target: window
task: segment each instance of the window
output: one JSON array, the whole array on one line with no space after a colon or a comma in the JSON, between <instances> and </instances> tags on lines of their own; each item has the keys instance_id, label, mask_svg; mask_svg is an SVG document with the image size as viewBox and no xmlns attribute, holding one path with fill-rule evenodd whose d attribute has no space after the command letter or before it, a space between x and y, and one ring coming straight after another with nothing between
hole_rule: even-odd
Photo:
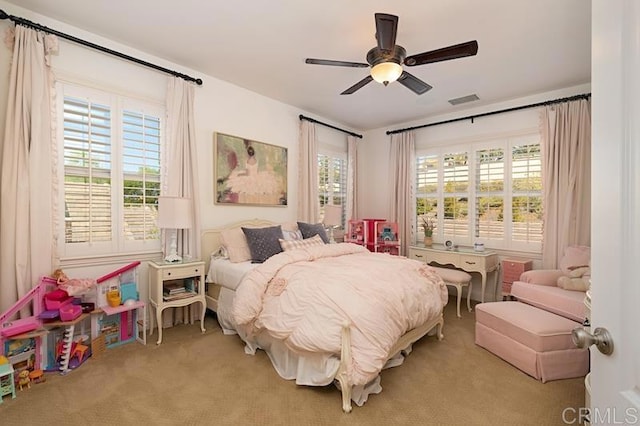
<instances>
[{"instance_id":1,"label":"window","mask_svg":"<svg viewBox=\"0 0 640 426\"><path fill-rule=\"evenodd\" d=\"M512 165L511 169L512 183L512 237L514 241L530 242L542 243L542 221L543 217L542 204L542 177L541 150L539 144L521 144L512 147Z\"/></svg>"},{"instance_id":2,"label":"window","mask_svg":"<svg viewBox=\"0 0 640 426\"><path fill-rule=\"evenodd\" d=\"M468 212L469 192L469 177L468 152L458 152L456 153L445 153L443 160L443 213L443 228L445 235L449 235L455 237L463 237L469 234Z\"/></svg>"},{"instance_id":3,"label":"window","mask_svg":"<svg viewBox=\"0 0 640 426\"><path fill-rule=\"evenodd\" d=\"M62 142L61 201L64 206L64 240L61 248L64 256L93 255L150 250L160 249L159 232L155 224L157 213L157 199L160 187L161 118L164 114L161 107L96 90L70 85L62 85L59 120L62 135L58 140Z\"/></svg>"},{"instance_id":4,"label":"window","mask_svg":"<svg viewBox=\"0 0 640 426\"><path fill-rule=\"evenodd\" d=\"M475 223L475 236L485 244L490 245L489 240L498 242L504 239L505 235L504 228L504 177L505 157L503 148L489 148L476 151L476 196Z\"/></svg>"},{"instance_id":5,"label":"window","mask_svg":"<svg viewBox=\"0 0 640 426\"><path fill-rule=\"evenodd\" d=\"M346 189L347 183L347 163L346 154L330 153L318 153L319 200L322 212L324 205L331 204L345 206L347 193ZM344 229L345 212L343 208L343 227Z\"/></svg>"},{"instance_id":6,"label":"window","mask_svg":"<svg viewBox=\"0 0 640 426\"><path fill-rule=\"evenodd\" d=\"M440 191L438 174L439 168L439 161L437 155L427 155L417 157L416 210L417 216L423 216L433 218L437 218L438 207L441 191Z\"/></svg>"},{"instance_id":7,"label":"window","mask_svg":"<svg viewBox=\"0 0 640 426\"><path fill-rule=\"evenodd\" d=\"M460 245L472 245L477 241L484 243L486 247L537 252L541 251L542 231L542 194L540 142L538 134L511 138L462 146L437 148L418 152L416 167L416 230L421 226L423 216L435 219L436 227L433 238L441 242L449 239Z\"/></svg>"}]
</instances>

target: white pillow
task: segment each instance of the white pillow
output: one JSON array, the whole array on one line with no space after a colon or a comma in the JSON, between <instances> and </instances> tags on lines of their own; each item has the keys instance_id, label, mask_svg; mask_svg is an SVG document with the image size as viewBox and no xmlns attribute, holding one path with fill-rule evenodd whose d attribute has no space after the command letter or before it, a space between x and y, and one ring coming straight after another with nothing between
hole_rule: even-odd
<instances>
[{"instance_id":1,"label":"white pillow","mask_svg":"<svg viewBox=\"0 0 640 426\"><path fill-rule=\"evenodd\" d=\"M315 246L324 245L325 243L319 235L316 235L308 239L292 240L279 239L280 246L284 252L288 251L302 248L306 248Z\"/></svg>"},{"instance_id":2,"label":"white pillow","mask_svg":"<svg viewBox=\"0 0 640 426\"><path fill-rule=\"evenodd\" d=\"M251 253L244 233L241 228L234 228L234 229L222 231L221 234L222 244L226 247L230 262L235 263L243 262L251 260Z\"/></svg>"}]
</instances>

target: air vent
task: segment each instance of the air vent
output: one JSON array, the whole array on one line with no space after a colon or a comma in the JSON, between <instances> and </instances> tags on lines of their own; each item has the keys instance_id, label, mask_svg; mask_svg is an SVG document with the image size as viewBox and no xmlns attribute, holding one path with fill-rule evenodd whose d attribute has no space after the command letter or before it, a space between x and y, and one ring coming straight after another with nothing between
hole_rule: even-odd
<instances>
[{"instance_id":1,"label":"air vent","mask_svg":"<svg viewBox=\"0 0 640 426\"><path fill-rule=\"evenodd\" d=\"M474 101L479 100L479 97L475 94L471 94L473 95L469 95L449 100L448 102L453 105L457 105L465 103Z\"/></svg>"}]
</instances>

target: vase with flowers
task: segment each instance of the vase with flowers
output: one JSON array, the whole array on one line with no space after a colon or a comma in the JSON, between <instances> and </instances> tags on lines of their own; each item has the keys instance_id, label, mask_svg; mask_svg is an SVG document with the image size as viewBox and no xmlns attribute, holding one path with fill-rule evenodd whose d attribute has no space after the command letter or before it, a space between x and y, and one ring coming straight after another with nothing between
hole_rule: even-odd
<instances>
[{"instance_id":1,"label":"vase with flowers","mask_svg":"<svg viewBox=\"0 0 640 426\"><path fill-rule=\"evenodd\" d=\"M424 234L424 245L427 247L431 247L433 243L433 231L435 226L433 218L429 217L421 216L422 223Z\"/></svg>"}]
</instances>

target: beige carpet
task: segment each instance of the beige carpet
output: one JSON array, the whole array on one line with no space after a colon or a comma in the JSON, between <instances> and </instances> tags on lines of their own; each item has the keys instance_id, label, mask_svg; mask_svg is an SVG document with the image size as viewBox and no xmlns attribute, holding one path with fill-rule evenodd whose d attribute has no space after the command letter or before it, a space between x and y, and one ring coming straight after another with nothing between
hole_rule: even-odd
<instances>
[{"instance_id":1,"label":"beige carpet","mask_svg":"<svg viewBox=\"0 0 640 426\"><path fill-rule=\"evenodd\" d=\"M382 394L372 395L362 407L355 406L351 414L342 413L340 392L333 386L318 388L296 386L293 382L283 380L276 373L263 351L254 356L245 355L239 337L223 335L214 316L208 315L205 322L207 330L204 335L199 332L199 324L183 325L165 330L163 342L159 347L155 343L158 334L149 337L146 347L135 342L110 350L98 359L92 359L65 376L48 372L45 383L32 385L31 389L19 391L16 400L6 396L0 407L0 425L110 425L133 424L162 425L392 425L432 424L437 425L561 425L563 409L581 407L584 402L583 379L562 380L542 384L474 344L474 314L464 311L462 320L455 317L455 302L452 298L445 312L444 340L439 342L433 337L426 337L417 343L403 365L382 372Z\"/></svg>"}]
</instances>

